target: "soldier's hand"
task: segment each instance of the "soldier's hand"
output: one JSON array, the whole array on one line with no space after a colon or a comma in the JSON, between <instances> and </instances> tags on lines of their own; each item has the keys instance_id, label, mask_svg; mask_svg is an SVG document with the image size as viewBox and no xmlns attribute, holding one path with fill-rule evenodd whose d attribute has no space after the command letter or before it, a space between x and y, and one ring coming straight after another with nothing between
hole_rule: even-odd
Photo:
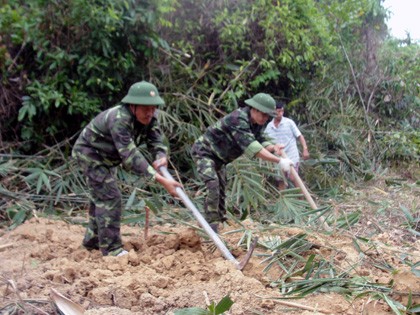
<instances>
[{"instance_id":1,"label":"soldier's hand","mask_svg":"<svg viewBox=\"0 0 420 315\"><path fill-rule=\"evenodd\" d=\"M176 188L178 187L182 188L182 185L176 181L174 180L168 180L169 182L165 185L164 186L167 191L174 197L179 197L177 191L176 193Z\"/></svg>"},{"instance_id":2,"label":"soldier's hand","mask_svg":"<svg viewBox=\"0 0 420 315\"><path fill-rule=\"evenodd\" d=\"M163 166L166 167L167 167L168 163L167 157L163 157L159 159L154 161L152 164L153 168L159 172L159 168Z\"/></svg>"},{"instance_id":3,"label":"soldier's hand","mask_svg":"<svg viewBox=\"0 0 420 315\"><path fill-rule=\"evenodd\" d=\"M182 184L181 184L174 180L170 179L168 179L157 173L156 175L156 179L170 194L174 197L178 197L176 190L177 187L183 188Z\"/></svg>"},{"instance_id":4,"label":"soldier's hand","mask_svg":"<svg viewBox=\"0 0 420 315\"><path fill-rule=\"evenodd\" d=\"M293 167L293 162L288 158L280 158L280 162L278 164L279 168L284 172L289 172L291 167Z\"/></svg>"},{"instance_id":5,"label":"soldier's hand","mask_svg":"<svg viewBox=\"0 0 420 315\"><path fill-rule=\"evenodd\" d=\"M274 147L274 153L278 155L281 155L282 153L283 148L284 150L285 145L283 144L275 144Z\"/></svg>"}]
</instances>

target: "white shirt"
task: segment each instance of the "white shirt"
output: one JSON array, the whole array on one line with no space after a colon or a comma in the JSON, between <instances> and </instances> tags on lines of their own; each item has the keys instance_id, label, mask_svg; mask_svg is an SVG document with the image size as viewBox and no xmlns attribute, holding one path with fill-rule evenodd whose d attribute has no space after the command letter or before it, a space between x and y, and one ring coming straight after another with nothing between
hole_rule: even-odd
<instances>
[{"instance_id":1,"label":"white shirt","mask_svg":"<svg viewBox=\"0 0 420 315\"><path fill-rule=\"evenodd\" d=\"M294 163L294 167L298 163L300 158L296 140L301 134L300 130L299 130L294 121L286 117L282 117L277 129L274 124L274 119L268 124L265 130L266 134L271 138L277 143L285 145L285 152L287 156Z\"/></svg>"}]
</instances>

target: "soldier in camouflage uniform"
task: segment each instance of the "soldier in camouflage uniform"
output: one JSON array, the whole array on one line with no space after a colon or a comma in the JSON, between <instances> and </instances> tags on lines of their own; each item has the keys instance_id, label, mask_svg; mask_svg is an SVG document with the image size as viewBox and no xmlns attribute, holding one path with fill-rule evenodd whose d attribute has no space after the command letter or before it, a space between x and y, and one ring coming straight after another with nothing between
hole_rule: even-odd
<instances>
[{"instance_id":1,"label":"soldier in camouflage uniform","mask_svg":"<svg viewBox=\"0 0 420 315\"><path fill-rule=\"evenodd\" d=\"M164 105L164 101L160 97L156 88L153 84L143 81L132 85L120 104L97 115L82 131L73 148L72 155L77 161L86 177L91 199L89 213L89 222L82 245L88 249L100 249L103 255L121 256L127 253L123 248L120 233L120 223L122 202L121 195L116 182L116 167L120 165L138 175L144 176L149 180L157 180L171 195L176 196L176 187L182 187L177 181L167 179L157 172L160 166L167 166L167 148L163 143L163 135L159 127L156 117L157 106ZM153 168L136 146L145 143L154 156Z\"/></svg>"},{"instance_id":2,"label":"soldier in camouflage uniform","mask_svg":"<svg viewBox=\"0 0 420 315\"><path fill-rule=\"evenodd\" d=\"M206 196L204 208L206 220L215 231L218 232L218 223L225 221L226 207L225 209L226 170L225 165L233 161L243 154L251 158L255 156L264 160L276 163L280 163L281 158L271 153L274 152L280 155L283 145L272 143L264 134L264 130L269 117L274 117L276 114L275 108L276 102L270 95L264 93L260 93L245 101L248 106L236 110L222 118L214 125L208 128L200 138L196 140L192 148L192 156L196 164L199 176L206 186Z\"/></svg>"}]
</instances>

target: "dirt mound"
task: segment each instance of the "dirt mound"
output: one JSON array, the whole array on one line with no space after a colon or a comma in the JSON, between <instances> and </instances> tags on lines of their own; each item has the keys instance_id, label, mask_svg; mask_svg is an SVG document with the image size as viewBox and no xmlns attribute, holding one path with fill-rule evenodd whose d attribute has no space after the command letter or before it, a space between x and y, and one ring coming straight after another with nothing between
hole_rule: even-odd
<instances>
[{"instance_id":1,"label":"dirt mound","mask_svg":"<svg viewBox=\"0 0 420 315\"><path fill-rule=\"evenodd\" d=\"M155 227L147 240L143 240L143 233L137 228L123 226L122 233L126 248L130 253L122 257L102 257L99 251L89 252L80 246L85 229L80 226L42 218L34 218L2 237L2 243L14 245L0 252L3 278L14 281L21 297L44 300L50 295L51 287L88 309L95 309L105 306L112 306L140 314L166 314L173 309L195 306L206 307L206 299L218 301L227 293L235 301L232 311L240 314L242 310L251 308L265 312L273 308L273 304L265 302L255 296L277 296L276 292L266 288L263 279L254 278L258 273L254 262L249 263L244 272L238 271L232 263L222 258L218 251L211 252L211 244L203 244L201 239L192 228ZM3 295L12 299L16 293L10 284L5 283L0 288ZM108 314L102 307L99 311L88 311L87 314ZM121 314L120 310L115 311L111 308L109 314L114 313Z\"/></svg>"},{"instance_id":2,"label":"dirt mound","mask_svg":"<svg viewBox=\"0 0 420 315\"><path fill-rule=\"evenodd\" d=\"M84 230L82 226L45 218L33 218L12 231L1 231L0 248L1 272L0 294L3 298L0 304L0 313L17 313L17 305L34 314L53 314L55 310L50 298L52 288L85 308L86 314L172 314L177 309L188 307L205 307L212 302L218 302L228 294L234 303L228 314L313 314L318 313L341 314L393 314L384 300L374 301L365 296L355 300L347 299L341 294L330 292L311 294L300 300L289 300L289 305L278 299L283 296L278 287L272 286L272 282L280 279L284 271L279 265L265 272L262 254L271 255L259 246L244 271L238 271L232 262L225 260L216 248L190 227L165 225L150 227L148 239L144 239L144 231L138 227L122 226L122 234L125 248L130 253L122 257L102 257L99 251L88 251L81 247ZM368 278L374 283L389 283L393 280L394 299L407 304L408 293L413 291L413 303L420 303L420 278L415 276L409 266L401 257L409 254L412 261L420 259L420 241L415 238L409 239L402 237L400 229L395 227L373 236L366 246L354 244L354 236L342 231L333 233L309 232L308 239L314 244L305 255L316 254L330 260L338 268L337 273L345 271L356 277ZM236 226L225 226L221 235L239 261L245 253L244 249L236 247L242 233L225 233L235 230ZM260 240L275 236L285 239L306 231L297 227L285 227L277 226L270 229L267 235L260 231ZM392 271L377 267L378 262L393 267ZM366 230L372 223L364 222Z\"/></svg>"}]
</instances>

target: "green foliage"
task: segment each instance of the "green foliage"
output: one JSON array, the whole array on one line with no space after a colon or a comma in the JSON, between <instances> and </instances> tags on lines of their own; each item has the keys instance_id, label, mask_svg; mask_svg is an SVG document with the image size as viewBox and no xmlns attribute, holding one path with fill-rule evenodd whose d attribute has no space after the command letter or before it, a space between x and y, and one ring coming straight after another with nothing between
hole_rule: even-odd
<instances>
[{"instance_id":1,"label":"green foliage","mask_svg":"<svg viewBox=\"0 0 420 315\"><path fill-rule=\"evenodd\" d=\"M172 39L175 47L180 47L193 56L188 68L196 65L198 69L195 74L201 73L199 82L216 93L215 105L226 106L229 102L237 103L241 98L262 90L273 91L283 90L288 95L296 87L296 92L311 76L311 72L322 63L322 56L333 53L334 49L330 44L330 38L326 27L328 23L319 7L310 0L301 1L271 2L264 1L250 2L212 1L196 2L185 0L179 2L183 10L167 16L174 26L170 29L163 29L163 38ZM226 93L225 85L229 85L231 93ZM204 65L205 73L200 72ZM184 40L191 37L189 43ZM196 20L197 15L201 18Z\"/></svg>"},{"instance_id":2,"label":"green foliage","mask_svg":"<svg viewBox=\"0 0 420 315\"><path fill-rule=\"evenodd\" d=\"M404 206L400 205L400 207L406 219L406 223L403 225L407 227L408 231L412 232L415 235L420 236L420 219L419 215L416 215L414 210L410 210ZM420 272L414 267L416 267L415 265L413 268L412 266L412 272L419 276ZM420 262L416 265L420 266ZM414 209L415 208L415 204L413 208Z\"/></svg>"},{"instance_id":3,"label":"green foliage","mask_svg":"<svg viewBox=\"0 0 420 315\"><path fill-rule=\"evenodd\" d=\"M35 213L39 215L47 214L61 216L78 216L81 209L84 214L89 203L87 187L84 176L74 160L68 160L62 155L63 147L56 149L50 147L35 156L12 155L0 156L0 222L10 228L14 228L21 224ZM127 224L143 224L145 217L145 205L158 217L164 212L170 214L169 207L169 202L173 202L173 198L169 195L164 193L162 186L157 183L147 183L119 168L118 174L120 187L123 197L124 208L122 221ZM184 215L181 210L179 216ZM159 221L166 218L158 218Z\"/></svg>"},{"instance_id":4,"label":"green foliage","mask_svg":"<svg viewBox=\"0 0 420 315\"><path fill-rule=\"evenodd\" d=\"M33 204L31 203L17 203L7 208L5 212L6 212L8 224L8 228L10 229L14 229L20 225L28 219L32 218L32 214Z\"/></svg>"},{"instance_id":5,"label":"green foliage","mask_svg":"<svg viewBox=\"0 0 420 315\"><path fill-rule=\"evenodd\" d=\"M228 172L230 176L228 177L230 184L229 190L230 192L230 197L233 201L228 203L236 206L242 211L251 212L251 209L258 209L266 204L266 199L267 189L262 185L264 171L266 174L268 169L263 170L256 165L255 161L251 161L248 159L238 159L230 165Z\"/></svg>"},{"instance_id":6,"label":"green foliage","mask_svg":"<svg viewBox=\"0 0 420 315\"><path fill-rule=\"evenodd\" d=\"M311 189L337 197L348 181L369 180L389 164L418 162L420 153L419 46L408 41L384 40L386 11L379 0L343 1L336 0L232 1L157 0L153 1L116 0L54 2L42 0L12 0L0 6L0 110L7 115L0 117L1 135L18 132L26 144L44 145L72 135L101 109L112 106L122 98L131 83L143 79L156 83L167 104L159 116L171 149L171 159L189 193L195 191L199 185L189 152L194 141L220 117L242 105L243 100L258 92L268 92L276 98L289 101L285 114L297 122L309 145L312 159L301 164L304 181ZM26 160L17 157L0 163L0 218L3 224L13 229L36 213L71 215L87 207L88 199L83 176L73 161L67 162L69 145L54 152L48 145L46 150ZM394 312L416 313L420 307L409 300L406 307L389 297L391 284L372 283L367 278L351 277L350 272L337 267L331 257L325 258L308 239L307 232L284 240L278 234L261 240L259 246L271 253L263 254L266 272L275 267L283 273L271 284L290 298L303 297L314 292L340 292L351 298L366 295L386 302ZM316 222L321 215L330 213L329 206L311 210L295 188L278 193L267 181L274 171L270 166L240 157L228 167L228 209L239 223L249 215L262 223L267 230L278 224L296 223L304 227ZM156 216L156 220L174 220L190 225L187 211L171 211L174 202L157 183L146 183L121 170L119 174L124 204L123 223L143 224L146 205ZM218 303L213 302L205 309L197 307L176 311L176 314L224 314L234 303L227 295ZM360 209L341 213L334 221L336 229L349 229L359 222L363 213ZM418 219L410 209L400 205L406 221L404 227L418 236ZM249 245L254 232L242 226L238 246ZM414 274L419 275L419 263L407 262ZM392 266L377 263L376 268L393 271ZM353 244L360 255L365 254L355 238ZM361 260L348 268L352 271L367 260Z\"/></svg>"},{"instance_id":7,"label":"green foliage","mask_svg":"<svg viewBox=\"0 0 420 315\"><path fill-rule=\"evenodd\" d=\"M338 228L350 228L350 227L358 222L360 218L361 212L359 211L354 211L356 212L349 213L344 214L336 219L336 224Z\"/></svg>"},{"instance_id":8,"label":"green foliage","mask_svg":"<svg viewBox=\"0 0 420 315\"><path fill-rule=\"evenodd\" d=\"M46 189L47 191L51 191L51 185L49 180L48 175L59 176L59 175L53 172L41 169L42 168L28 168L27 171L31 174L25 177L25 181L30 185L32 184L36 184L36 193L39 194L42 188Z\"/></svg>"},{"instance_id":9,"label":"green foliage","mask_svg":"<svg viewBox=\"0 0 420 315\"><path fill-rule=\"evenodd\" d=\"M337 189L347 181L372 178L382 165L396 160L415 161L419 155L418 46L388 41L381 47L384 32L386 12L379 0L347 1L316 1L308 0L271 2L263 1L217 1L165 0L138 3L134 0L50 2L38 0L25 1L10 1L0 8L0 54L3 89L0 98L1 106L15 106L15 119L0 118L6 125L3 132L13 124L18 130L25 149L32 144L50 143L72 135L102 108L112 106L121 99L130 84L141 79L148 79L157 85L167 104L159 116L171 150L171 160L187 184L194 189L197 185L194 167L189 153L193 142L220 117L242 105L243 100L257 92L268 92L278 99L290 100L285 113L297 122L309 145L312 159L302 164L303 178L308 187L316 191ZM281 203L266 180L273 170L254 161L239 159L228 167L229 187L228 198L232 213L239 209L241 215L271 213L277 221L289 222L293 217L298 221L308 218L307 205L291 192L285 192ZM48 180L59 181L53 176L41 172L30 181L30 187L41 193L49 191ZM156 209L160 209L159 188L153 187L147 201ZM136 208L130 215L137 216L144 205L132 195L127 208ZM30 167L45 169L40 165Z\"/></svg>"},{"instance_id":10,"label":"green foliage","mask_svg":"<svg viewBox=\"0 0 420 315\"><path fill-rule=\"evenodd\" d=\"M162 13L170 11L171 7L167 1L139 4L133 0L108 1L104 0L95 2L83 0L67 2L47 2L39 0L31 0L24 5L17 1L12 1L1 8L0 29L0 37L7 47L7 51L1 55L2 63L2 80L8 90L12 92L16 91L23 99L22 108L17 100L13 104L5 103L0 105L20 107L18 118L22 127L22 139L39 143L71 135L76 131L102 107L111 106L118 102L128 86L134 82L147 77L146 67L148 60L155 58L158 48L168 46L156 33L153 28L156 23L165 21L161 17ZM15 75L19 77L20 88L18 92L12 80Z\"/></svg>"},{"instance_id":11,"label":"green foliage","mask_svg":"<svg viewBox=\"0 0 420 315\"><path fill-rule=\"evenodd\" d=\"M229 296L225 296L216 305L214 301L206 308L208 309L203 309L196 307L177 310L173 313L176 315L216 315L223 314L228 311L229 311L231 307L234 303L230 298Z\"/></svg>"},{"instance_id":12,"label":"green foliage","mask_svg":"<svg viewBox=\"0 0 420 315\"><path fill-rule=\"evenodd\" d=\"M0 186L0 193L3 201L0 204L0 222L1 226L5 225L6 228L12 229L16 228L28 219L32 217L32 213L34 208L34 204L30 201L24 198L21 199L15 198L14 194L1 185ZM3 200L8 200L9 199L16 199L16 202L11 203L7 203ZM13 169L14 172L17 169Z\"/></svg>"},{"instance_id":13,"label":"green foliage","mask_svg":"<svg viewBox=\"0 0 420 315\"><path fill-rule=\"evenodd\" d=\"M256 2L194 2L186 0L179 2L184 11L171 12L167 17L174 27L161 29L162 36L172 40L172 48L161 62L172 64L171 70L166 72L161 84L175 86L185 93L173 93L168 102L179 104L175 109L181 120L188 116L188 124L202 131L218 117L240 106L242 100L256 92L267 91L277 98L292 99L287 109L287 114L298 122L310 146L311 155L317 160L335 160L336 165L318 163L315 169L309 166L305 172L305 178L313 188L322 189L338 185L344 180L353 180L372 177L379 165L389 158L383 155L384 149L381 139L381 113L377 104L377 92L385 78L382 69L377 67L376 59L380 41L385 35L385 18L387 13L378 0L366 0L357 2L321 1L289 1L278 3ZM190 147L187 142L174 139L174 147L180 146L185 153ZM417 116L414 111L410 118Z\"/></svg>"},{"instance_id":14,"label":"green foliage","mask_svg":"<svg viewBox=\"0 0 420 315\"><path fill-rule=\"evenodd\" d=\"M313 158L318 159L331 158L339 162L335 166L316 166L305 173L305 179L312 183L312 187L319 189L341 184L343 180L356 180L360 178L372 178L381 165L394 164L402 161L406 162L418 160L418 137L417 133L419 116L418 89L418 78L413 77L414 73L419 73L416 61L419 50L418 44L407 47L398 46L395 41L388 41L381 48L380 44L384 34L384 19L386 12L380 5L379 1L369 1L329 3L329 8L324 8L335 22L329 25L337 31L332 42L341 47L342 53L334 60L325 63L324 72L320 72L320 81L314 80L300 96L289 104L285 114L311 126L308 130L303 125L303 132L314 151L310 150ZM326 167L328 172L323 172Z\"/></svg>"},{"instance_id":15,"label":"green foliage","mask_svg":"<svg viewBox=\"0 0 420 315\"><path fill-rule=\"evenodd\" d=\"M375 105L382 117L388 118L385 122L397 127L400 124L406 122L413 127L418 129L420 125L420 79L419 75L420 71L420 66L418 62L420 55L420 45L416 44L402 44L398 41L391 39L385 42L380 51L379 56L379 62L383 70L384 80L378 85L379 93L376 94Z\"/></svg>"},{"instance_id":16,"label":"green foliage","mask_svg":"<svg viewBox=\"0 0 420 315\"><path fill-rule=\"evenodd\" d=\"M396 163L408 162L418 160L420 159L420 131L410 128L406 128L409 130L404 130L392 132L387 132L382 135L380 139L381 146L384 148L383 154L383 158Z\"/></svg>"},{"instance_id":17,"label":"green foliage","mask_svg":"<svg viewBox=\"0 0 420 315\"><path fill-rule=\"evenodd\" d=\"M402 305L388 297L392 292L393 280L385 284L381 283L371 282L365 277L351 277L351 271L356 268L359 263L349 266L348 270L342 270L342 267L336 266L330 258L325 258L317 252L317 254L313 254L310 250L314 245L306 240L308 234L302 233L285 240L277 236L262 239L259 244L271 252L260 256L266 257L263 262L267 265L264 270L268 272L271 268L276 267L282 271L280 277L271 283L271 287L277 287L283 296L281 299L292 299L303 298L316 292L333 292L346 295L349 298L359 298L366 295L374 299L380 299L385 301L398 314L399 310L404 309ZM415 308L409 301L406 309ZM356 241L354 239L354 245L359 248Z\"/></svg>"}]
</instances>

